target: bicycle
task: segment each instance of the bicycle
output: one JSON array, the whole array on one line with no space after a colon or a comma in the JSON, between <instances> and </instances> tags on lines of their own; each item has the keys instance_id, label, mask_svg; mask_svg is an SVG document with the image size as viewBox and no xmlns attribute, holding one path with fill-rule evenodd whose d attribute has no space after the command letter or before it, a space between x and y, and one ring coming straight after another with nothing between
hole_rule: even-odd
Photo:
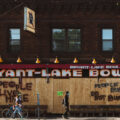
<instances>
[{"instance_id":1,"label":"bicycle","mask_svg":"<svg viewBox=\"0 0 120 120\"><path fill-rule=\"evenodd\" d=\"M14 111L12 106L9 108L5 108L2 112L2 117L7 118L13 117L13 113ZM21 109L22 116L25 118L29 117L28 116L28 111L22 110ZM15 115L16 118L20 118L20 114L19 116L18 111Z\"/></svg>"}]
</instances>

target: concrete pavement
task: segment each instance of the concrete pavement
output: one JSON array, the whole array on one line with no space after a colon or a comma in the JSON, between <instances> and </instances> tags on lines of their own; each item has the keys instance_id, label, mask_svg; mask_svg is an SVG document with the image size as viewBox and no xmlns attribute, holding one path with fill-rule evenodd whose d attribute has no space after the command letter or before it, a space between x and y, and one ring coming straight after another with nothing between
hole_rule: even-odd
<instances>
[{"instance_id":1,"label":"concrete pavement","mask_svg":"<svg viewBox=\"0 0 120 120\"><path fill-rule=\"evenodd\" d=\"M79 117L81 118L77 117L70 117L67 119L72 120L120 120L120 118L116 117L85 117L83 118ZM17 118L15 119L9 118L0 118L0 120L65 120L65 119L58 117L59 118L55 117L57 118L46 118L34 119L30 118L26 119L22 118L24 119Z\"/></svg>"}]
</instances>

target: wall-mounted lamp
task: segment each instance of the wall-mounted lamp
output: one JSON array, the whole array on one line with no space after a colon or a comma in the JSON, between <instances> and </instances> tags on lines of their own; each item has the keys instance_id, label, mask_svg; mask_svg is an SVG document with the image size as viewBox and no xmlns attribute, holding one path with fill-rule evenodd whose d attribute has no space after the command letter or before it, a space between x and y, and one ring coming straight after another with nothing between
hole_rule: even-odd
<instances>
[{"instance_id":1,"label":"wall-mounted lamp","mask_svg":"<svg viewBox=\"0 0 120 120\"><path fill-rule=\"evenodd\" d=\"M36 63L39 64L40 62L40 61L38 57L37 56Z\"/></svg>"},{"instance_id":2,"label":"wall-mounted lamp","mask_svg":"<svg viewBox=\"0 0 120 120\"><path fill-rule=\"evenodd\" d=\"M115 63L115 60L112 56L111 62L110 60L111 63Z\"/></svg>"},{"instance_id":3,"label":"wall-mounted lamp","mask_svg":"<svg viewBox=\"0 0 120 120\"><path fill-rule=\"evenodd\" d=\"M20 57L18 57L17 62L17 63L21 63L22 61Z\"/></svg>"},{"instance_id":4,"label":"wall-mounted lamp","mask_svg":"<svg viewBox=\"0 0 120 120\"><path fill-rule=\"evenodd\" d=\"M92 64L96 64L97 63L94 57L93 59Z\"/></svg>"},{"instance_id":5,"label":"wall-mounted lamp","mask_svg":"<svg viewBox=\"0 0 120 120\"><path fill-rule=\"evenodd\" d=\"M56 56L54 63L59 63L59 61L57 57Z\"/></svg>"},{"instance_id":6,"label":"wall-mounted lamp","mask_svg":"<svg viewBox=\"0 0 120 120\"><path fill-rule=\"evenodd\" d=\"M73 63L78 63L77 57L76 59L75 57Z\"/></svg>"},{"instance_id":7,"label":"wall-mounted lamp","mask_svg":"<svg viewBox=\"0 0 120 120\"><path fill-rule=\"evenodd\" d=\"M3 63L3 60L1 56L0 57L0 63Z\"/></svg>"}]
</instances>

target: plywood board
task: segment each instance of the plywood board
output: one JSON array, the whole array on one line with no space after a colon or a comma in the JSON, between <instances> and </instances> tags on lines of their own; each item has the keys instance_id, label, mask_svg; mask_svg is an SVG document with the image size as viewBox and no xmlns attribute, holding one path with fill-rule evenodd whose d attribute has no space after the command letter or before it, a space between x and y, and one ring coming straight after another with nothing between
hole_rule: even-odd
<instances>
[{"instance_id":1,"label":"plywood board","mask_svg":"<svg viewBox=\"0 0 120 120\"><path fill-rule=\"evenodd\" d=\"M53 99L54 103L53 101L54 105L53 106L54 108L53 112L56 113L63 113L64 112L64 108L62 104L62 101L67 90L68 92L69 90L69 85L70 79L53 79L53 82L54 86L53 84L54 88L53 95ZM63 91L63 96L59 96L57 95L57 91Z\"/></svg>"},{"instance_id":2,"label":"plywood board","mask_svg":"<svg viewBox=\"0 0 120 120\"><path fill-rule=\"evenodd\" d=\"M22 77L22 82L20 85L19 80L21 80L21 79L17 78L1 78L0 81L0 105L3 105L14 104L14 97L16 90L16 86L20 86L19 87L17 90L22 94L23 101L23 105L37 105L38 103L37 95L39 94L39 101L40 105L47 105L48 107L48 112L53 113L62 113L64 112L64 108L62 104L62 101L64 97L66 91L69 91L70 93L69 101L70 105L119 105L120 103L120 94L119 96L120 90L120 78L72 78L59 79L49 78L49 82L47 82L47 78L23 78ZM57 93L58 91L62 91L63 92L63 96L59 96Z\"/></svg>"}]
</instances>

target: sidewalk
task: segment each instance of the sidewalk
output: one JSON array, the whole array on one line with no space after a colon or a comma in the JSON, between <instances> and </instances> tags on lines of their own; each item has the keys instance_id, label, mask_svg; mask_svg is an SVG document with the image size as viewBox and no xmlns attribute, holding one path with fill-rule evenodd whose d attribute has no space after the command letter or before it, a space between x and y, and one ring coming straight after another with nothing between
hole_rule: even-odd
<instances>
[{"instance_id":1,"label":"sidewalk","mask_svg":"<svg viewBox=\"0 0 120 120\"><path fill-rule=\"evenodd\" d=\"M81 117L79 118L79 117L71 117L68 120L120 120L120 118L117 117L84 117L84 118L81 118ZM0 118L0 120L65 120L65 119L62 118L58 118L56 117L56 118L40 118L40 119L30 119L30 118L26 119L23 118L24 119L16 118L16 119L12 119L12 118ZM66 120L67 120L67 119Z\"/></svg>"}]
</instances>

